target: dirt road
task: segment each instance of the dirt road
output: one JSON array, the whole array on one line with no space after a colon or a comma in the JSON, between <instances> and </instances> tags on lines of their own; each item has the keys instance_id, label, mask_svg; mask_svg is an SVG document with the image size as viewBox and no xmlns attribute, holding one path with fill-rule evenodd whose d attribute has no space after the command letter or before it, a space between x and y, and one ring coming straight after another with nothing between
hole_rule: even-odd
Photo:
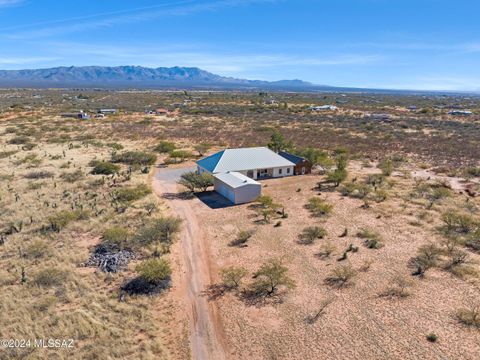
<instances>
[{"instance_id":1,"label":"dirt road","mask_svg":"<svg viewBox=\"0 0 480 360\"><path fill-rule=\"evenodd\" d=\"M156 194L164 199L176 215L183 219L183 230L179 241L181 261L184 267L179 286L176 286L174 291L179 291L177 295L185 300L185 308L189 319L191 354L193 359L203 360L218 359L227 359L226 346L220 315L215 303L207 299L202 293L212 282L211 259L209 255L208 243L206 243L204 235L193 210L192 205L198 199L185 200L174 197L178 190L177 181L182 173L193 170L191 168L173 169L157 168L153 180L153 188Z\"/></svg>"}]
</instances>

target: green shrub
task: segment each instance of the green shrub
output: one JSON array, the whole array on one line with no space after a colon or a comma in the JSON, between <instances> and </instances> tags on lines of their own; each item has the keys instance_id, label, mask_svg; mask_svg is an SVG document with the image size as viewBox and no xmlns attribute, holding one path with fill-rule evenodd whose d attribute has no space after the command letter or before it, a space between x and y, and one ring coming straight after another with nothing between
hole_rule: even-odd
<instances>
[{"instance_id":1,"label":"green shrub","mask_svg":"<svg viewBox=\"0 0 480 360\"><path fill-rule=\"evenodd\" d=\"M129 203L140 199L151 193L151 189L145 184L141 184L135 187L127 187L118 189L114 191L113 196L116 201L123 203Z\"/></svg>"},{"instance_id":2,"label":"green shrub","mask_svg":"<svg viewBox=\"0 0 480 360\"><path fill-rule=\"evenodd\" d=\"M122 227L118 227L107 228L103 233L102 240L107 244L117 246L119 249L123 249L128 246L128 243L130 235L128 229Z\"/></svg>"},{"instance_id":3,"label":"green shrub","mask_svg":"<svg viewBox=\"0 0 480 360\"><path fill-rule=\"evenodd\" d=\"M26 144L30 142L30 138L26 136L20 135L22 136L18 136L14 137L8 141L9 144L13 144L17 145Z\"/></svg>"},{"instance_id":4,"label":"green shrub","mask_svg":"<svg viewBox=\"0 0 480 360\"><path fill-rule=\"evenodd\" d=\"M230 267L224 268L220 270L220 276L222 280L223 285L229 289L233 289L237 288L241 286L242 280L248 273L245 268L232 266Z\"/></svg>"},{"instance_id":5,"label":"green shrub","mask_svg":"<svg viewBox=\"0 0 480 360\"><path fill-rule=\"evenodd\" d=\"M229 243L230 246L245 246L246 242L252 237L255 232L254 230L244 230L240 231L236 238Z\"/></svg>"},{"instance_id":6,"label":"green shrub","mask_svg":"<svg viewBox=\"0 0 480 360\"><path fill-rule=\"evenodd\" d=\"M394 167L392 160L388 159L384 159L378 164L378 168L381 169L383 175L385 176L389 176L393 173Z\"/></svg>"},{"instance_id":7,"label":"green shrub","mask_svg":"<svg viewBox=\"0 0 480 360\"><path fill-rule=\"evenodd\" d=\"M364 198L370 193L371 189L368 185L359 183L349 182L350 183L345 183L340 189L340 193L345 196L349 196L349 197L362 199Z\"/></svg>"},{"instance_id":8,"label":"green shrub","mask_svg":"<svg viewBox=\"0 0 480 360\"><path fill-rule=\"evenodd\" d=\"M350 265L341 265L333 269L325 280L325 284L336 287L345 287L353 283L353 279L357 273Z\"/></svg>"},{"instance_id":9,"label":"green shrub","mask_svg":"<svg viewBox=\"0 0 480 360\"><path fill-rule=\"evenodd\" d=\"M60 231L71 222L79 220L83 220L88 219L90 213L84 210L79 210L69 211L63 210L52 216L48 217L49 224L50 230L58 232Z\"/></svg>"},{"instance_id":10,"label":"green shrub","mask_svg":"<svg viewBox=\"0 0 480 360\"><path fill-rule=\"evenodd\" d=\"M158 219L152 220L138 230L134 237L134 243L143 246L147 246L157 242L169 244L173 242L174 236L176 233L180 231L181 220L177 218L173 217L163 217Z\"/></svg>"},{"instance_id":11,"label":"green shrub","mask_svg":"<svg viewBox=\"0 0 480 360\"><path fill-rule=\"evenodd\" d=\"M192 158L193 156L192 152L185 150L174 150L169 153L169 157L172 159L174 163L181 162L182 162L189 158Z\"/></svg>"},{"instance_id":12,"label":"green shrub","mask_svg":"<svg viewBox=\"0 0 480 360\"><path fill-rule=\"evenodd\" d=\"M25 178L28 179L41 179L50 178L54 177L54 174L52 172L48 171L33 171L24 175Z\"/></svg>"},{"instance_id":13,"label":"green shrub","mask_svg":"<svg viewBox=\"0 0 480 360\"><path fill-rule=\"evenodd\" d=\"M91 172L92 174L99 175L99 174L104 175L109 175L118 173L121 167L117 165L110 162L104 161L91 161L90 164L93 168Z\"/></svg>"},{"instance_id":14,"label":"green shrub","mask_svg":"<svg viewBox=\"0 0 480 360\"><path fill-rule=\"evenodd\" d=\"M334 186L337 187L347 178L348 174L346 169L337 169L327 174L326 181L329 182L334 183Z\"/></svg>"},{"instance_id":15,"label":"green shrub","mask_svg":"<svg viewBox=\"0 0 480 360\"><path fill-rule=\"evenodd\" d=\"M473 217L473 216L467 213L462 213L454 210L450 210L442 214L442 219L446 226L447 231L452 231L460 233L469 233L479 226Z\"/></svg>"},{"instance_id":16,"label":"green shrub","mask_svg":"<svg viewBox=\"0 0 480 360\"><path fill-rule=\"evenodd\" d=\"M155 145L154 151L161 153L169 153L175 150L176 148L175 144L171 142L167 141L160 141L158 145L156 147Z\"/></svg>"},{"instance_id":17,"label":"green shrub","mask_svg":"<svg viewBox=\"0 0 480 360\"><path fill-rule=\"evenodd\" d=\"M310 211L313 216L317 217L321 217L330 214L334 206L317 197L311 197L308 201L306 208Z\"/></svg>"},{"instance_id":18,"label":"green shrub","mask_svg":"<svg viewBox=\"0 0 480 360\"><path fill-rule=\"evenodd\" d=\"M195 171L191 171L181 175L181 179L178 182L179 184L184 186L191 191L194 192L197 188L204 192L210 187L214 185L213 179L212 175L204 172L199 174Z\"/></svg>"},{"instance_id":19,"label":"green shrub","mask_svg":"<svg viewBox=\"0 0 480 360\"><path fill-rule=\"evenodd\" d=\"M77 171L71 172L65 172L60 175L61 178L65 181L71 183L73 183L83 179L85 177L84 176L83 172L79 169L75 170Z\"/></svg>"},{"instance_id":20,"label":"green shrub","mask_svg":"<svg viewBox=\"0 0 480 360\"><path fill-rule=\"evenodd\" d=\"M25 248L24 252L27 257L32 259L36 259L43 258L50 250L49 246L45 241L41 240L35 240Z\"/></svg>"},{"instance_id":21,"label":"green shrub","mask_svg":"<svg viewBox=\"0 0 480 360\"><path fill-rule=\"evenodd\" d=\"M252 293L259 295L269 296L273 295L281 288L291 289L295 287L295 283L288 275L288 268L282 265L280 261L272 259L263 264L260 268L254 275L254 280L250 287Z\"/></svg>"},{"instance_id":22,"label":"green shrub","mask_svg":"<svg viewBox=\"0 0 480 360\"><path fill-rule=\"evenodd\" d=\"M468 308L459 309L456 314L458 321L465 325L477 328L480 328L480 306L478 305L473 305Z\"/></svg>"},{"instance_id":23,"label":"green shrub","mask_svg":"<svg viewBox=\"0 0 480 360\"><path fill-rule=\"evenodd\" d=\"M312 226L304 229L303 230L299 237L299 243L307 245L313 244L315 240L324 238L327 234L327 231L322 227L316 226Z\"/></svg>"},{"instance_id":24,"label":"green shrub","mask_svg":"<svg viewBox=\"0 0 480 360\"><path fill-rule=\"evenodd\" d=\"M146 166L155 164L156 160L156 155L152 153L140 151L129 151L118 154L114 154L112 157L112 162L117 163L123 163L129 165L141 165Z\"/></svg>"},{"instance_id":25,"label":"green shrub","mask_svg":"<svg viewBox=\"0 0 480 360\"><path fill-rule=\"evenodd\" d=\"M149 283L154 284L158 284L166 280L170 279L172 272L170 264L168 260L162 258L158 259L156 258L152 258L144 261L138 265L137 265L135 269L139 276L143 279Z\"/></svg>"},{"instance_id":26,"label":"green shrub","mask_svg":"<svg viewBox=\"0 0 480 360\"><path fill-rule=\"evenodd\" d=\"M383 245L381 241L380 235L367 229L363 229L357 233L358 237L364 240L364 244L367 248L372 249L378 249L382 247L383 247Z\"/></svg>"},{"instance_id":27,"label":"green shrub","mask_svg":"<svg viewBox=\"0 0 480 360\"><path fill-rule=\"evenodd\" d=\"M434 343L435 342L438 340L438 336L434 333L431 333L426 336L427 341Z\"/></svg>"},{"instance_id":28,"label":"green shrub","mask_svg":"<svg viewBox=\"0 0 480 360\"><path fill-rule=\"evenodd\" d=\"M41 270L35 274L34 279L34 283L39 286L44 287L57 287L62 285L66 281L68 277L68 273L64 271L57 268L46 268Z\"/></svg>"}]
</instances>

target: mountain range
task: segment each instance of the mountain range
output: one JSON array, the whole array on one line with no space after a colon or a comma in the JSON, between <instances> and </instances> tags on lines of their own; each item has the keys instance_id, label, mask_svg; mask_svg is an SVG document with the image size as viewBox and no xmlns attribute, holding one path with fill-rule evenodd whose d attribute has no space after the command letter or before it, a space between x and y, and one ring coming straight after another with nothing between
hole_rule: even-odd
<instances>
[{"instance_id":1,"label":"mountain range","mask_svg":"<svg viewBox=\"0 0 480 360\"><path fill-rule=\"evenodd\" d=\"M195 67L164 67L152 68L137 66L118 66L114 67L98 66L84 66L80 67L73 66L69 67L57 67L44 69L0 70L0 86L15 87L70 87L74 86L89 87L134 88L188 88L231 89L265 89L288 90L310 90L316 88L313 84L300 80L284 80L271 82L267 81L239 79L217 75Z\"/></svg>"}]
</instances>

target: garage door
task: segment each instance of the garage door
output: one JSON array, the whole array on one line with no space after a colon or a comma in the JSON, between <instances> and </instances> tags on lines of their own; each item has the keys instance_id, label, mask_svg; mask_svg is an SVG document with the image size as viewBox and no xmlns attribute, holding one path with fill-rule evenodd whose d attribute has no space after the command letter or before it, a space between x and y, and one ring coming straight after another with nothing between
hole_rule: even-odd
<instances>
[{"instance_id":1,"label":"garage door","mask_svg":"<svg viewBox=\"0 0 480 360\"><path fill-rule=\"evenodd\" d=\"M234 202L236 200L234 200L235 198L233 190L226 186L222 183L218 183L217 187L214 189L223 196L230 200L230 201Z\"/></svg>"}]
</instances>

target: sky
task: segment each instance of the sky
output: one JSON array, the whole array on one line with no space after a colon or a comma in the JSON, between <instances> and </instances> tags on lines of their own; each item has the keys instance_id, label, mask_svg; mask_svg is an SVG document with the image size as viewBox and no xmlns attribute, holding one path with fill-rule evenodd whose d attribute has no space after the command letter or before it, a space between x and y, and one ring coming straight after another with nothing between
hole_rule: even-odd
<instances>
[{"instance_id":1,"label":"sky","mask_svg":"<svg viewBox=\"0 0 480 360\"><path fill-rule=\"evenodd\" d=\"M44 0L0 0L0 69L45 68L59 66L101 65L105 66L134 65L151 67L180 66L198 67L220 75L240 78L266 80L299 79L322 85L374 88L404 89L480 91L480 0L167 0L163 1L143 0L62 1Z\"/></svg>"}]
</instances>

